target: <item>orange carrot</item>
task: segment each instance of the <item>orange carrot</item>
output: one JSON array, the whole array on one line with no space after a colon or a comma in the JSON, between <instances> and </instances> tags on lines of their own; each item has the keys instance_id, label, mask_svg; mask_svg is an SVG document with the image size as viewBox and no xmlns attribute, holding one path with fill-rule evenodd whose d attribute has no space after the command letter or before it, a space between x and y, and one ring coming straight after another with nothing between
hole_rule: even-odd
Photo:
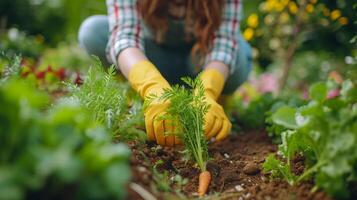
<instances>
[{"instance_id":1,"label":"orange carrot","mask_svg":"<svg viewBox=\"0 0 357 200\"><path fill-rule=\"evenodd\" d=\"M206 193L211 180L211 175L209 171L204 171L200 173L199 178L199 184L198 191L199 197L203 197Z\"/></svg>"}]
</instances>

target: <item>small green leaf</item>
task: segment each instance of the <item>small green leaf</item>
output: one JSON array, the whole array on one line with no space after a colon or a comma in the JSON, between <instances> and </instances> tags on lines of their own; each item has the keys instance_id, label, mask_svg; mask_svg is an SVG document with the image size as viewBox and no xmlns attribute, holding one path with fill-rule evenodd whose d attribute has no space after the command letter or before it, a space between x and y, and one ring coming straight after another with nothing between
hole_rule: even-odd
<instances>
[{"instance_id":1,"label":"small green leaf","mask_svg":"<svg viewBox=\"0 0 357 200\"><path fill-rule=\"evenodd\" d=\"M290 170L288 166L281 161L276 158L274 154L270 154L266 159L264 163L263 164L263 172L266 173L270 173L273 178L282 178L286 180L290 185L294 185L297 179L297 175L296 177Z\"/></svg>"},{"instance_id":2,"label":"small green leaf","mask_svg":"<svg viewBox=\"0 0 357 200\"><path fill-rule=\"evenodd\" d=\"M277 110L272 116L273 122L279 125L283 126L287 128L293 129L297 129L298 127L295 117L296 113L296 110L297 109L286 106L284 106Z\"/></svg>"},{"instance_id":3,"label":"small green leaf","mask_svg":"<svg viewBox=\"0 0 357 200\"><path fill-rule=\"evenodd\" d=\"M314 100L318 101L319 102L323 102L325 99L327 95L327 88L326 84L322 82L318 82L311 86L309 91L310 95L310 97Z\"/></svg>"}]
</instances>

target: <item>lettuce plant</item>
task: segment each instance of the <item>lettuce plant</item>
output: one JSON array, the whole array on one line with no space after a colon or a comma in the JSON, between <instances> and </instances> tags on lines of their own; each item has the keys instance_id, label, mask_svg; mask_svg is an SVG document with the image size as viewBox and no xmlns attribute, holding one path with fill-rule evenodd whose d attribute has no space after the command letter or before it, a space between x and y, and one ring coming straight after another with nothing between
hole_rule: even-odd
<instances>
[{"instance_id":1,"label":"lettuce plant","mask_svg":"<svg viewBox=\"0 0 357 200\"><path fill-rule=\"evenodd\" d=\"M310 94L311 100L305 105L297 108L286 106L279 108L272 116L272 122L287 129L281 135L281 139L282 143L279 147L279 153L283 156L283 161L278 160L273 156L269 156L263 166L265 172L269 172L276 177L282 177L291 184L295 184L301 181L312 178L315 182L316 186L323 189L332 196L343 199L349 197L349 184L357 181L357 170L356 172L357 160L357 89L356 79L349 78L343 83L340 91L341 95L335 98L327 99L328 89L328 84L321 82L312 85L310 89ZM300 175L293 174L291 165L292 159L298 154L304 155L305 161L305 171Z\"/></svg>"}]
</instances>

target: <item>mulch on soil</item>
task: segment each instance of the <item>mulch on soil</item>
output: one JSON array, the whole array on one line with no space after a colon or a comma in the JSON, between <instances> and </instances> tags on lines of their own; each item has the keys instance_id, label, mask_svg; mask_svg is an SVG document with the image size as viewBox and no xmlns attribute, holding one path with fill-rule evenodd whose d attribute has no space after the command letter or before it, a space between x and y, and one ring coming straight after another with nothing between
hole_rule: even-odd
<instances>
[{"instance_id":1,"label":"mulch on soil","mask_svg":"<svg viewBox=\"0 0 357 200\"><path fill-rule=\"evenodd\" d=\"M207 199L246 199L283 200L316 199L327 200L332 199L324 193L320 191L311 192L313 185L306 182L296 186L291 186L287 183L282 181L270 180L269 176L262 173L262 165L268 154L277 152L277 146L272 143L270 139L264 131L253 131L248 133L232 135L220 143L213 143L209 145L209 152L212 159L208 164L207 169L212 173L212 180L208 192L211 196ZM132 150L131 165L133 174L133 178L132 182L139 184L158 199L175 199L175 198L157 190L154 186L153 181L152 167L159 159L164 162L157 167L158 172L168 171L171 176L178 174L185 178L189 178L189 182L181 188L181 192L189 198L195 198L198 184L198 176L199 172L192 163L185 161L180 147L172 148L158 148L154 143L138 144L132 141L129 145ZM298 158L294 162L296 173L300 173L304 170L302 165L303 159ZM140 196L133 191L129 191L128 199L141 199ZM178 186L172 185L173 189Z\"/></svg>"}]
</instances>

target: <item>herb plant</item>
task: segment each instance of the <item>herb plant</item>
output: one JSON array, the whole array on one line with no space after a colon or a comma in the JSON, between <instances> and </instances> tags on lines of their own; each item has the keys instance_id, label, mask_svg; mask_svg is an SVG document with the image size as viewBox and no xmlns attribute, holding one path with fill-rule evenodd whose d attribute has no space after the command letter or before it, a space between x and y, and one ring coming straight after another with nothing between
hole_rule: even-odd
<instances>
[{"instance_id":1,"label":"herb plant","mask_svg":"<svg viewBox=\"0 0 357 200\"><path fill-rule=\"evenodd\" d=\"M105 125L113 134L113 137L118 138L121 140L127 140L136 139L145 140L146 136L145 132L138 128L143 127L144 121L143 115L141 111L142 109L140 98L130 90L130 86L126 83L122 81L120 82L116 77L116 70L114 66L111 67L106 71L97 58L93 66L89 70L87 76L80 87L72 84L69 87L71 91L71 95L69 99L73 98L89 111L91 112L95 120L100 123Z\"/></svg>"}]
</instances>

